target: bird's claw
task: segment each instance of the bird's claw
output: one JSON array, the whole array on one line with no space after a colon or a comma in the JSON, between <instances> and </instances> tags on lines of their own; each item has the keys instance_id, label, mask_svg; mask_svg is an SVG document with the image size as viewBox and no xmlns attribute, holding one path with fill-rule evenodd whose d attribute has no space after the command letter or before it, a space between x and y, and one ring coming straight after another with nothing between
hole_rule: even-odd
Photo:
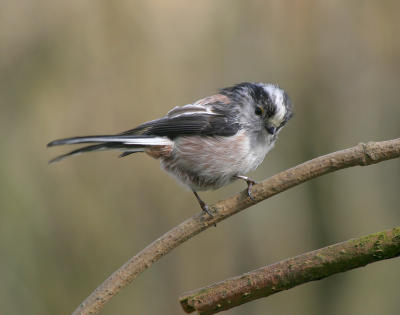
<instances>
[{"instance_id":1,"label":"bird's claw","mask_svg":"<svg viewBox=\"0 0 400 315\"><path fill-rule=\"evenodd\" d=\"M214 216L211 212L209 207L205 204L201 206L202 209L204 213L208 214L212 220L214 217ZM214 225L214 227L218 226L215 224L217 223L212 224Z\"/></svg>"},{"instance_id":2,"label":"bird's claw","mask_svg":"<svg viewBox=\"0 0 400 315\"><path fill-rule=\"evenodd\" d=\"M246 176L240 175L236 175L236 177L240 179L245 180L248 186L247 190L247 194L250 199L255 202L256 202L256 200L253 196L252 193L252 189L253 185L258 184L255 181Z\"/></svg>"},{"instance_id":3,"label":"bird's claw","mask_svg":"<svg viewBox=\"0 0 400 315\"><path fill-rule=\"evenodd\" d=\"M253 197L252 192L252 186L256 184L256 182L252 180L247 180L248 187L247 192L248 197L253 201L255 202L257 200Z\"/></svg>"},{"instance_id":4,"label":"bird's claw","mask_svg":"<svg viewBox=\"0 0 400 315\"><path fill-rule=\"evenodd\" d=\"M212 219L214 216L211 212L209 208L206 204L202 204L204 205L201 205L201 207L204 213L208 214Z\"/></svg>"}]
</instances>

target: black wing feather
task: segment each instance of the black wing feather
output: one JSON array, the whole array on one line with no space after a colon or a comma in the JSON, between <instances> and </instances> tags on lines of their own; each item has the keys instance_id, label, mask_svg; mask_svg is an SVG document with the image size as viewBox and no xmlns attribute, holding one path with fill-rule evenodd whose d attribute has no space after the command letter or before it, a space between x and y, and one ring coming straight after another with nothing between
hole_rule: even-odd
<instances>
[{"instance_id":1,"label":"black wing feather","mask_svg":"<svg viewBox=\"0 0 400 315\"><path fill-rule=\"evenodd\" d=\"M102 136L96 136L78 137L56 140L47 145L52 146L68 144L85 143L102 142L102 143L81 148L60 156L49 162L57 162L69 156L76 155L82 153L101 150L114 149L122 149L128 145L122 143L118 143L126 137L128 139L134 137L142 138L147 137L155 137L159 136L173 139L179 136L188 136L192 135L209 136L231 136L237 133L239 129L239 124L229 117L223 114L197 114L187 114L174 117L164 117L160 119L147 122L135 128L113 136L106 135ZM119 155L122 157L135 153L127 151ZM136 147L142 147L139 145L133 145Z\"/></svg>"},{"instance_id":2,"label":"black wing feather","mask_svg":"<svg viewBox=\"0 0 400 315\"><path fill-rule=\"evenodd\" d=\"M209 136L231 136L237 133L239 129L239 124L223 114L219 115L201 114L189 114L175 117L165 117L144 123L133 129L121 133L121 135L146 135L165 136L171 139L180 136L194 135ZM120 155L120 157L125 157L135 152L125 152Z\"/></svg>"},{"instance_id":3,"label":"black wing feather","mask_svg":"<svg viewBox=\"0 0 400 315\"><path fill-rule=\"evenodd\" d=\"M191 114L189 115L183 115L175 117L164 117L160 119L148 122L141 125L134 129L123 132L121 135L136 135L140 134L144 135L165 136L171 139L180 136L196 135L205 136L231 136L237 133L239 129L239 124L228 117L224 115L204 114Z\"/></svg>"}]
</instances>

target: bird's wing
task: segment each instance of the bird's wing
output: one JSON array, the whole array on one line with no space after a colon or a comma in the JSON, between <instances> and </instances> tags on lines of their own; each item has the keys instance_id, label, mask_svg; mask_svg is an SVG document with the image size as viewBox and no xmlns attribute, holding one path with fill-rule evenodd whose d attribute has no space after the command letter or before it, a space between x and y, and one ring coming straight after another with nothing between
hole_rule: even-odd
<instances>
[{"instance_id":1,"label":"bird's wing","mask_svg":"<svg viewBox=\"0 0 400 315\"><path fill-rule=\"evenodd\" d=\"M176 117L166 117L145 123L134 129L122 133L122 135L146 135L166 137L173 139L179 136L201 135L202 136L232 136L238 131L239 127L238 123L227 117L221 115L199 114L186 114L184 115L180 115Z\"/></svg>"},{"instance_id":2,"label":"bird's wing","mask_svg":"<svg viewBox=\"0 0 400 315\"><path fill-rule=\"evenodd\" d=\"M162 118L147 122L133 129L121 133L121 135L142 135L163 136L172 139L179 136L197 135L206 136L230 136L235 135L239 128L239 124L232 113L226 111L226 103L221 102L220 97L213 96L206 98L195 103L173 108Z\"/></svg>"},{"instance_id":3,"label":"bird's wing","mask_svg":"<svg viewBox=\"0 0 400 315\"><path fill-rule=\"evenodd\" d=\"M69 144L92 143L100 143L81 148L55 158L51 162L59 161L67 157L87 152L114 149L125 151L121 156L125 156L137 152L144 151L146 147L153 146L167 146L172 144L171 140L179 136L188 136L192 135L209 136L231 136L237 133L239 129L239 124L234 114L227 110L228 99L222 95L215 95L181 107L176 107L170 111L162 118L144 123L135 128L116 135L108 135L77 137L56 140L49 143L48 146L55 146Z\"/></svg>"}]
</instances>

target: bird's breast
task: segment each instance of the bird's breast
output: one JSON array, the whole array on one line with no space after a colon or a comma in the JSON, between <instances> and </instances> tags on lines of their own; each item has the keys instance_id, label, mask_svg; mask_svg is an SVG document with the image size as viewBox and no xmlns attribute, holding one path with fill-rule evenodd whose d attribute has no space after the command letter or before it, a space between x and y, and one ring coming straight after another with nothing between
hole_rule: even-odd
<instances>
[{"instance_id":1,"label":"bird's breast","mask_svg":"<svg viewBox=\"0 0 400 315\"><path fill-rule=\"evenodd\" d=\"M198 190L215 189L223 186L229 183L233 180L235 175L243 175L255 169L263 160L269 148L263 148L258 145L255 148L250 135L243 130L232 136L226 137L208 137L194 136L180 137L175 139L172 151L168 158L161 158L162 167L177 178L178 180L192 188Z\"/></svg>"}]
</instances>

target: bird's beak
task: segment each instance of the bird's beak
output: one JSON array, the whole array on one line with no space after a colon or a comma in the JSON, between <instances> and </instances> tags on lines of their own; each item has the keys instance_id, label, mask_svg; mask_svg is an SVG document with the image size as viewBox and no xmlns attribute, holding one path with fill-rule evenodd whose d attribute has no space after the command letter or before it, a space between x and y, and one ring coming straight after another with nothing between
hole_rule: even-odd
<instances>
[{"instance_id":1,"label":"bird's beak","mask_svg":"<svg viewBox=\"0 0 400 315\"><path fill-rule=\"evenodd\" d=\"M274 135L275 135L277 128L269 123L266 123L265 126L266 129L269 134Z\"/></svg>"}]
</instances>

